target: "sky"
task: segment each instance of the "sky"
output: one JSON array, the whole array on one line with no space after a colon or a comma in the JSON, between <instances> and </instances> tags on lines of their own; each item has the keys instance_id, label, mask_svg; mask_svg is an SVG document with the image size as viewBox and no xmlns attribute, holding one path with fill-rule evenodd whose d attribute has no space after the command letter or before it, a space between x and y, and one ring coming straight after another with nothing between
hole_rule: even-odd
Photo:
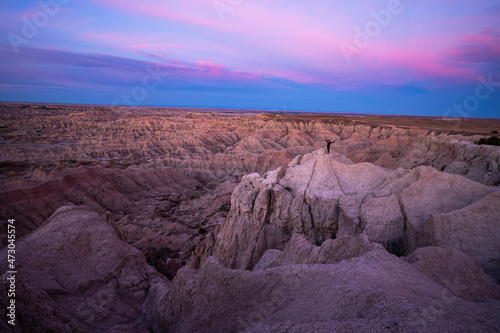
<instances>
[{"instance_id":1,"label":"sky","mask_svg":"<svg viewBox=\"0 0 500 333\"><path fill-rule=\"evenodd\" d=\"M308 0L148 0L45 0L35 1L1 0L0 8L0 101L121 105L140 105L311 111L452 117L479 117L500 118L500 0L453 1L449 0Z\"/></svg>"}]
</instances>

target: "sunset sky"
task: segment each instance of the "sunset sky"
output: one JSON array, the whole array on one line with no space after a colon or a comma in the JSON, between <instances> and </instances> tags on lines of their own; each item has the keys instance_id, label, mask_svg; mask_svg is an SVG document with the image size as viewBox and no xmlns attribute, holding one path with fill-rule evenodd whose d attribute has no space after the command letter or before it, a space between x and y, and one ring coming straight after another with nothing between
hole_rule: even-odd
<instances>
[{"instance_id":1,"label":"sunset sky","mask_svg":"<svg viewBox=\"0 0 500 333\"><path fill-rule=\"evenodd\" d=\"M0 100L7 101L240 108L255 109L288 110L500 118L500 0L455 1L405 0L398 1L336 0L151 0L142 2L135 0L47 0L35 1L1 0L0 5Z\"/></svg>"}]
</instances>

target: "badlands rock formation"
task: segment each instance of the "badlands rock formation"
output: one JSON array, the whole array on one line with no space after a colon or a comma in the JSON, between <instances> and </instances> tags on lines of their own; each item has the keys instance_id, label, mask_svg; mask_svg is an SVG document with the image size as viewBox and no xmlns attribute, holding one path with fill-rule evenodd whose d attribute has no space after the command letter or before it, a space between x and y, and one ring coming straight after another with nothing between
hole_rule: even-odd
<instances>
[{"instance_id":1,"label":"badlands rock formation","mask_svg":"<svg viewBox=\"0 0 500 333\"><path fill-rule=\"evenodd\" d=\"M492 130L500 128L500 121L365 116L266 114L205 110L9 104L0 106L0 216L2 223L0 240L5 247L8 219L16 219L18 327L0 322L1 332L217 332L240 331L269 332L454 332L459 331L492 332L500 330L499 216L500 148L489 144ZM0 251L1 289L7 290L6 248ZM335 141L330 155L324 155L325 137ZM0 295L1 313L9 300L4 291Z\"/></svg>"},{"instance_id":2,"label":"badlands rock formation","mask_svg":"<svg viewBox=\"0 0 500 333\"><path fill-rule=\"evenodd\" d=\"M413 252L417 247L432 245L456 247L471 256L489 273L498 279L500 231L499 208L499 190L470 180L461 176L446 174L429 167L422 166L409 170L403 169L389 170L367 163L354 164L339 154L325 155L323 149L312 153L298 156L287 167L268 172L262 176L255 174L245 176L233 192L230 211L227 219L218 232L213 250L207 255L215 255L227 268L252 269L267 249L284 249L293 234L303 234L311 244L321 245L328 240L346 236L364 236L368 241L382 244L389 252L400 256Z\"/></svg>"},{"instance_id":3,"label":"badlands rock formation","mask_svg":"<svg viewBox=\"0 0 500 333\"><path fill-rule=\"evenodd\" d=\"M251 172L264 172L286 164L296 155L310 152L323 147L325 138L336 140L333 149L345 155L356 163L369 162L393 169L398 167L411 168L421 165L428 165L449 173L461 174L473 180L490 185L500 185L498 170L499 154L496 146L474 144L482 138L490 135L491 130L500 127L499 120L459 120L424 118L362 116L357 117L314 115L251 115L241 116L241 112L192 112L180 109L142 108L114 108L83 106L41 106L9 104L0 107L2 123L0 128L2 183L16 179L39 178L58 167L97 166L122 169L132 166L147 168L170 166L179 168L185 173L210 179L231 178L235 179Z\"/></svg>"}]
</instances>

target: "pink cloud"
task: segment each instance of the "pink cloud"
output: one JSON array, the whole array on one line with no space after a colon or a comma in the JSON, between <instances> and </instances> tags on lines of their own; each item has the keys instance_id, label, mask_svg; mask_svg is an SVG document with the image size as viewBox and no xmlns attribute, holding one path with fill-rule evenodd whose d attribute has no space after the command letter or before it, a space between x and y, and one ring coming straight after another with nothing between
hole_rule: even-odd
<instances>
[{"instance_id":1,"label":"pink cloud","mask_svg":"<svg viewBox=\"0 0 500 333\"><path fill-rule=\"evenodd\" d=\"M266 79L271 77L264 74L251 71L241 70L228 70L224 65L207 61L199 61L186 63L175 61L174 64L176 70L180 70L187 73L211 77L211 78L226 79L252 80L259 79Z\"/></svg>"},{"instance_id":2,"label":"pink cloud","mask_svg":"<svg viewBox=\"0 0 500 333\"><path fill-rule=\"evenodd\" d=\"M500 30L494 29L484 29L481 33L473 35L466 36L464 42L450 53L447 60L454 62L465 64L470 64L493 63L500 64Z\"/></svg>"}]
</instances>

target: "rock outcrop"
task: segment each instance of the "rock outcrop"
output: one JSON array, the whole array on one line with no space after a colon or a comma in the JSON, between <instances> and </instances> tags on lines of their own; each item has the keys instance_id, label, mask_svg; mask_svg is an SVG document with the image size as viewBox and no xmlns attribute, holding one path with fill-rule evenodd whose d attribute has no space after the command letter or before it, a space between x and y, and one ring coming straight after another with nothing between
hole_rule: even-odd
<instances>
[{"instance_id":1,"label":"rock outcrop","mask_svg":"<svg viewBox=\"0 0 500 333\"><path fill-rule=\"evenodd\" d=\"M56 304L62 315L74 324L78 330L88 332L102 332L109 328L119 325L140 323L143 311L142 306L153 286L158 283L165 288L169 287L169 282L151 267L139 251L120 240L111 226L98 214L85 207L66 206L58 209L43 226L16 242L16 267L18 279L44 297L52 299L47 305ZM25 333L35 328L29 318L18 317L18 325ZM7 271L7 247L0 252L0 270L2 274Z\"/></svg>"},{"instance_id":2,"label":"rock outcrop","mask_svg":"<svg viewBox=\"0 0 500 333\"><path fill-rule=\"evenodd\" d=\"M297 157L285 168L280 168L264 175L254 174L243 177L242 181L234 190L231 201L231 210L216 237L212 253L227 268L252 269L267 249L283 250L293 234L303 234L311 244L321 245L329 239L362 235L369 241L380 243L389 251L397 255L409 254L420 246L434 245L455 246L474 258L489 272L499 265L494 261L500 258L495 247L500 241L498 223L498 190L470 180L464 177L440 172L430 167L420 167L410 170L389 170L367 163L354 164L339 154L325 155L321 149L312 153ZM430 227L436 225L439 217L447 225L436 232ZM484 216L479 223L473 223L473 216ZM472 235L469 239L463 239L462 233ZM461 229L452 233L441 231L448 230ZM465 216L462 210L470 212L470 216ZM445 241L444 235L450 236L450 241ZM460 241L453 241L452 237L459 237ZM454 215L461 215L463 219L457 219ZM476 214L480 209L483 214Z\"/></svg>"}]
</instances>

